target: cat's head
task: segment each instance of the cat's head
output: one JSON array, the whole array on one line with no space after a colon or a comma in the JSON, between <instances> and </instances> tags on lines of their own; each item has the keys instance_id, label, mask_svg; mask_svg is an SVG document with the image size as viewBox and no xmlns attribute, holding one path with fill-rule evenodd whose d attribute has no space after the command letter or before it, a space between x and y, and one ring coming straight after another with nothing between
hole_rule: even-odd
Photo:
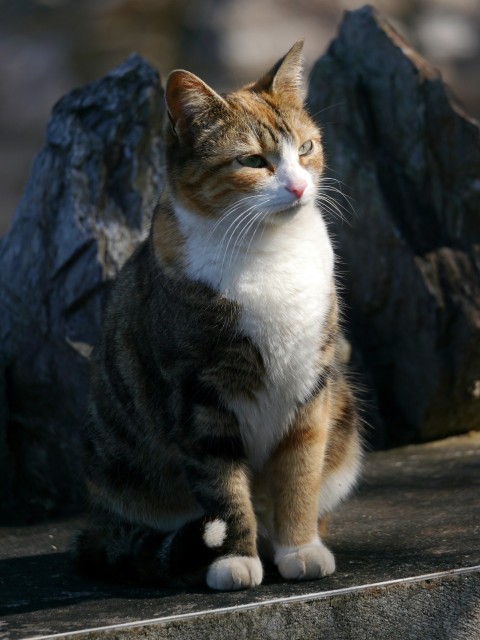
<instances>
[{"instance_id":1,"label":"cat's head","mask_svg":"<svg viewBox=\"0 0 480 640\"><path fill-rule=\"evenodd\" d=\"M259 80L231 93L220 95L191 73L181 70L173 71L169 76L166 87L166 101L171 126L168 133L167 159L170 188L175 201L189 211L201 216L217 218L232 211L242 214L262 211L265 218L273 222L290 217L303 205L313 201L323 165L323 155L319 130L303 109L301 52L304 41L300 41Z\"/></svg>"}]
</instances>

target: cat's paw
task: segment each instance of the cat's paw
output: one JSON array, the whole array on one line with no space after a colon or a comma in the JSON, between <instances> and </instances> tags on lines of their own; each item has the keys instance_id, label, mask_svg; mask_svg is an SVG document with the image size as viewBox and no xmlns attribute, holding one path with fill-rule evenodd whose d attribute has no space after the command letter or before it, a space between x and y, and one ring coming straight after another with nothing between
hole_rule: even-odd
<instances>
[{"instance_id":1,"label":"cat's paw","mask_svg":"<svg viewBox=\"0 0 480 640\"><path fill-rule=\"evenodd\" d=\"M295 547L278 547L275 556L275 561L281 575L285 578L291 580L301 580L318 579L332 574L335 570L335 560L333 555L330 551L321 541Z\"/></svg>"},{"instance_id":2,"label":"cat's paw","mask_svg":"<svg viewBox=\"0 0 480 640\"><path fill-rule=\"evenodd\" d=\"M209 587L213 589L226 591L243 589L256 586L261 583L263 576L263 569L259 557L241 556L221 557L213 562L208 570L206 579Z\"/></svg>"}]
</instances>

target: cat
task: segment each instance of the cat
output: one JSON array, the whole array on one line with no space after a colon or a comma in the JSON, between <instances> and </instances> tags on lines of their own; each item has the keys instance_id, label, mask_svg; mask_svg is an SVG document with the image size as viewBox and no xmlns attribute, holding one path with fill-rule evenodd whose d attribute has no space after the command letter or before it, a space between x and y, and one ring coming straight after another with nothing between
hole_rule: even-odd
<instances>
[{"instance_id":1,"label":"cat","mask_svg":"<svg viewBox=\"0 0 480 640\"><path fill-rule=\"evenodd\" d=\"M298 42L258 81L222 96L190 72L173 70L166 84L166 187L152 221L150 234L127 262L114 283L106 309L103 329L92 356L91 397L83 440L91 518L76 540L76 559L83 569L103 578L153 585L176 586L203 583L216 590L235 590L260 585L263 575L262 559L273 561L284 579L300 580L321 578L335 572L335 558L322 539L325 516L352 490L361 464L360 424L355 399L342 361L332 245L315 199L324 164L320 132L302 106L302 41Z\"/></svg>"}]
</instances>

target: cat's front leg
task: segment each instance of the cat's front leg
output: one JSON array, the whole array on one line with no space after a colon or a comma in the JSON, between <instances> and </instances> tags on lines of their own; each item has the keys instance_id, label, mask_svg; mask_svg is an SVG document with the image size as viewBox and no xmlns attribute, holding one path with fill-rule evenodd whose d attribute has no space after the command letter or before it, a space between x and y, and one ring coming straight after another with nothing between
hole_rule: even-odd
<instances>
[{"instance_id":1,"label":"cat's front leg","mask_svg":"<svg viewBox=\"0 0 480 640\"><path fill-rule=\"evenodd\" d=\"M256 521L250 497L248 475L242 462L234 462L206 452L202 460L190 461L189 470L189 481L195 496L207 513L215 516L204 536L205 543L213 547L218 547L220 554L207 570L206 581L210 588L218 590L237 590L256 586L261 583L263 576L262 565L257 553L256 542Z\"/></svg>"},{"instance_id":2,"label":"cat's front leg","mask_svg":"<svg viewBox=\"0 0 480 640\"><path fill-rule=\"evenodd\" d=\"M321 540L318 531L318 500L323 462L326 444L326 429L321 429L313 418L316 412L311 415L306 411L302 411L292 430L281 443L274 454L270 464L270 479L274 505L274 560L281 575L286 579L303 580L320 578L332 574L335 570L334 556Z\"/></svg>"},{"instance_id":3,"label":"cat's front leg","mask_svg":"<svg viewBox=\"0 0 480 640\"><path fill-rule=\"evenodd\" d=\"M253 557L238 555L233 555L220 558L211 565L207 573L207 583L210 588L223 591L236 590L257 586L262 583L263 574L263 570L261 562L258 556Z\"/></svg>"},{"instance_id":4,"label":"cat's front leg","mask_svg":"<svg viewBox=\"0 0 480 640\"><path fill-rule=\"evenodd\" d=\"M332 574L335 570L335 560L331 551L322 542L317 536L309 543L296 546L275 546L275 562L281 575L285 578L291 580L305 580L318 579Z\"/></svg>"}]
</instances>

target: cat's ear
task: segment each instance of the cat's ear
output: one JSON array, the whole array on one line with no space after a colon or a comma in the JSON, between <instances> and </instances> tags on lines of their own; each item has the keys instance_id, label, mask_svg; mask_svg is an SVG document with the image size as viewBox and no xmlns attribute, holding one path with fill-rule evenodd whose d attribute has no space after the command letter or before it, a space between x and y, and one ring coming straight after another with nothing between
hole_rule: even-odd
<instances>
[{"instance_id":1,"label":"cat's ear","mask_svg":"<svg viewBox=\"0 0 480 640\"><path fill-rule=\"evenodd\" d=\"M165 96L169 119L175 134L185 140L193 139L196 129L204 127L212 118L217 117L222 110L229 107L224 99L199 78L190 72L182 70L175 70L170 73L166 83Z\"/></svg>"},{"instance_id":2,"label":"cat's ear","mask_svg":"<svg viewBox=\"0 0 480 640\"><path fill-rule=\"evenodd\" d=\"M296 42L290 50L258 81L252 86L252 90L258 92L267 92L298 101L302 101L303 67L303 59L302 52L304 41L303 39Z\"/></svg>"}]
</instances>

